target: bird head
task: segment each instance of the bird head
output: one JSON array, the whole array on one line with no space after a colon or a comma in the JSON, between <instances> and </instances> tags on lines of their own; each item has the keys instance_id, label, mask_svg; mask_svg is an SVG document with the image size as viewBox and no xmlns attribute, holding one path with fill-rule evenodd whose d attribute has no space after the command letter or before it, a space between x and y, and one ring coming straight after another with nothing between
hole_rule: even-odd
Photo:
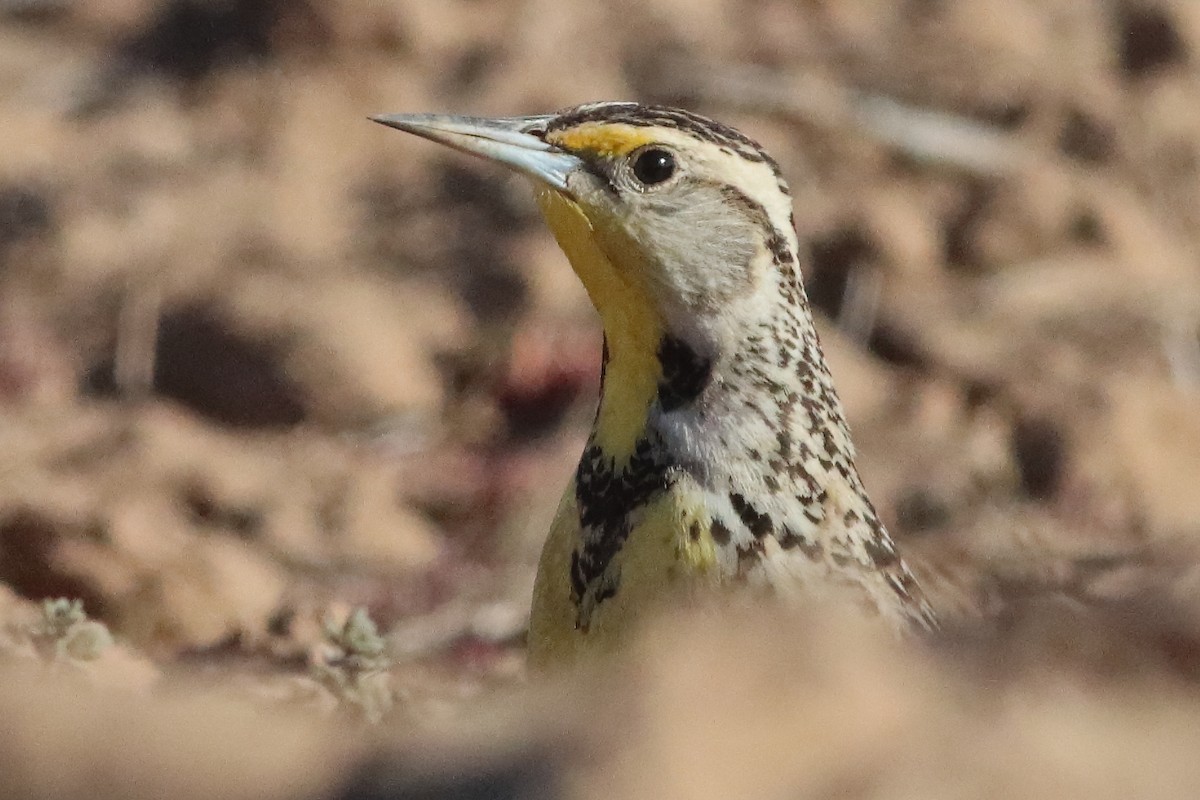
<instances>
[{"instance_id":1,"label":"bird head","mask_svg":"<svg viewBox=\"0 0 1200 800\"><path fill-rule=\"evenodd\" d=\"M729 127L684 110L630 103L612 102L583 105L552 115L490 119L437 115L395 115L372 117L375 121L510 167L534 180L539 206L603 319L610 349L656 349L665 334L711 359L746 334L744 320L762 318L762 302L779 303L781 296L803 303L795 271L796 244L789 193L775 162L756 143Z\"/></svg>"}]
</instances>

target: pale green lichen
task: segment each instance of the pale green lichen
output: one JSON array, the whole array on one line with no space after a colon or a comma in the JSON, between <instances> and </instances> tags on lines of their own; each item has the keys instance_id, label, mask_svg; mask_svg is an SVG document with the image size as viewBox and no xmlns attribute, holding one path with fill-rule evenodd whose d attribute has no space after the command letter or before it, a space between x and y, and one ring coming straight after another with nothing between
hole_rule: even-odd
<instances>
[{"instance_id":1,"label":"pale green lichen","mask_svg":"<svg viewBox=\"0 0 1200 800\"><path fill-rule=\"evenodd\" d=\"M387 644L364 608L355 608L341 624L332 619L325 620L324 629L327 651L312 667L313 677L323 685L343 704L359 713L370 722L378 722L393 708L395 700L388 671L392 662L386 652Z\"/></svg>"},{"instance_id":2,"label":"pale green lichen","mask_svg":"<svg viewBox=\"0 0 1200 800\"><path fill-rule=\"evenodd\" d=\"M29 631L30 639L38 653L48 662L84 662L97 660L113 642L112 636L104 624L87 618L81 599L54 598L43 600L41 618Z\"/></svg>"}]
</instances>

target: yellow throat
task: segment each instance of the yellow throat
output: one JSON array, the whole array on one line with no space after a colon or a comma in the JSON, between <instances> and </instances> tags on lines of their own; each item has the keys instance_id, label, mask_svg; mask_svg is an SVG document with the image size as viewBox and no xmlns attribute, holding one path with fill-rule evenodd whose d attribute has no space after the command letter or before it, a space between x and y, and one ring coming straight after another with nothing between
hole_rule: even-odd
<instances>
[{"instance_id":1,"label":"yellow throat","mask_svg":"<svg viewBox=\"0 0 1200 800\"><path fill-rule=\"evenodd\" d=\"M656 351L663 333L663 324L645 280L635 267L640 257L631 251L614 253L612 258L602 250L593 224L575 202L551 188L538 191L537 200L544 217L602 319L608 358L593 439L607 454L621 461L627 460L644 429L662 371Z\"/></svg>"}]
</instances>

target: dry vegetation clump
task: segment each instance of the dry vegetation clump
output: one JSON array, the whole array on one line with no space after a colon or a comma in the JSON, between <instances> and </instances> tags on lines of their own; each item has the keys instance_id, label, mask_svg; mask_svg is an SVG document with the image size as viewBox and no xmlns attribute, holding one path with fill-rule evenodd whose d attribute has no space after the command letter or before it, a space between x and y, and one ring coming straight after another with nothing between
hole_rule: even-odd
<instances>
[{"instance_id":1,"label":"dry vegetation clump","mask_svg":"<svg viewBox=\"0 0 1200 800\"><path fill-rule=\"evenodd\" d=\"M0 717L0 772L9 797L1170 797L1195 795L1200 652L1200 8L1190 0L977 0L973 2L706 0L599 3L249 0L0 0ZM934 642L890 642L831 612L713 620L682 612L656 624L621 660L567 686L526 677L520 643L536 552L589 423L598 380L599 326L519 180L367 124L367 113L408 110L532 113L605 97L685 104L744 128L777 155L794 189L798 227L811 255L805 277L873 497L948 622Z\"/></svg>"}]
</instances>

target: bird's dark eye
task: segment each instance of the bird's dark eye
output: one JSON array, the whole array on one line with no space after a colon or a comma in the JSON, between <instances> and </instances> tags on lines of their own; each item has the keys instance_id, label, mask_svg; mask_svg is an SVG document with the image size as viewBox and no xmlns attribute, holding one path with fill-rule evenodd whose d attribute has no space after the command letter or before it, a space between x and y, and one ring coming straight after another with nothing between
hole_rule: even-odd
<instances>
[{"instance_id":1,"label":"bird's dark eye","mask_svg":"<svg viewBox=\"0 0 1200 800\"><path fill-rule=\"evenodd\" d=\"M652 148L643 151L636 156L632 166L633 175L644 185L650 186L664 182L673 176L677 166L674 156L668 150L657 148Z\"/></svg>"}]
</instances>

